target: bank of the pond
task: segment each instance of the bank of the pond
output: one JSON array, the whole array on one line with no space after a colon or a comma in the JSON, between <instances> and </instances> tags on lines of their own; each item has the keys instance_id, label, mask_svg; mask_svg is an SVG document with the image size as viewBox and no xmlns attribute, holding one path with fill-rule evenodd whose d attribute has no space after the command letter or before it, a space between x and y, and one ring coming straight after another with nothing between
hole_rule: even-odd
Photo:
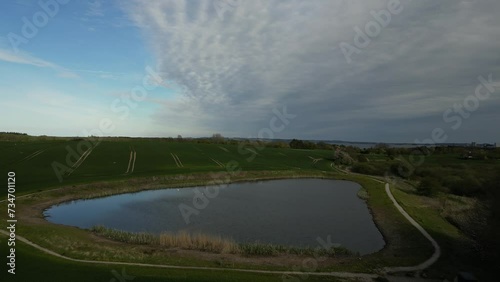
<instances>
[{"instance_id":1,"label":"bank of the pond","mask_svg":"<svg viewBox=\"0 0 500 282\"><path fill-rule=\"evenodd\" d=\"M337 246L341 246L363 255L381 250L385 244L382 236L375 225L366 203L356 195L361 186L355 182L329 179L303 178L305 179L287 179L233 183L222 186L189 187L180 189L162 189L123 194L96 199L75 201L51 207L44 213L50 222L78 227L85 229L98 225L128 232L146 232L155 234L184 232L192 234L202 234L230 238L239 243L255 243L301 247L319 247L318 240L329 240Z\"/></svg>"},{"instance_id":2,"label":"bank of the pond","mask_svg":"<svg viewBox=\"0 0 500 282\"><path fill-rule=\"evenodd\" d=\"M381 251L360 258L329 258L323 261L318 261L317 271L335 271L374 272L386 266L414 265L426 259L432 252L431 247L420 234L416 233L411 225L399 214L385 194L383 185L367 177L344 175L328 172L306 171L260 171L232 174L223 173L219 178L211 174L197 174L129 179L125 181L105 182L66 187L48 192L32 195L19 199L18 220L23 222L18 231L27 238L41 246L67 256L80 259L103 261L141 262L146 263L226 267L230 266L252 269L275 269L288 270L294 265L300 265L305 256L297 255L280 255L268 258L256 257L242 257L238 255L204 254L197 251L159 250L146 245L129 244L106 239L91 232L72 227L48 223L43 217L43 211L52 205L78 199L87 199L160 188L185 187L244 181L257 181L273 179L302 178L314 178L339 179L357 182L366 190L369 196L366 202L373 215L375 223L383 235L387 244Z\"/></svg>"},{"instance_id":3,"label":"bank of the pond","mask_svg":"<svg viewBox=\"0 0 500 282\"><path fill-rule=\"evenodd\" d=\"M194 250L225 254L229 253L250 256L269 256L288 255L311 256L348 257L356 256L357 255L345 248L338 246L332 246L328 248L296 247L272 244L252 243L238 243L231 239L207 234L191 234L186 232L168 233L163 233L159 235L143 232L139 233L135 233L112 229L101 226L95 226L89 230L100 236L125 243L144 245L166 248L179 248L187 250Z\"/></svg>"}]
</instances>

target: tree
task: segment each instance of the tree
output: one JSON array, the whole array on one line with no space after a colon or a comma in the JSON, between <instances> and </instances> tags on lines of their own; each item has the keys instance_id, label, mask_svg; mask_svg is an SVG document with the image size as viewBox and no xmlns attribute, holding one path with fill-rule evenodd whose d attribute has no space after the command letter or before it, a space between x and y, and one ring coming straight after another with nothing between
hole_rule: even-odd
<instances>
[{"instance_id":1,"label":"tree","mask_svg":"<svg viewBox=\"0 0 500 282\"><path fill-rule=\"evenodd\" d=\"M220 143L224 141L224 137L219 133L214 133L212 136L212 140L217 143Z\"/></svg>"},{"instance_id":2,"label":"tree","mask_svg":"<svg viewBox=\"0 0 500 282\"><path fill-rule=\"evenodd\" d=\"M334 153L333 158L335 164L340 165L351 165L354 163L354 159L346 152L341 150L342 149L337 148Z\"/></svg>"},{"instance_id":3,"label":"tree","mask_svg":"<svg viewBox=\"0 0 500 282\"><path fill-rule=\"evenodd\" d=\"M300 149L304 148L304 142L302 140L294 139L289 143L290 148L295 149Z\"/></svg>"}]
</instances>

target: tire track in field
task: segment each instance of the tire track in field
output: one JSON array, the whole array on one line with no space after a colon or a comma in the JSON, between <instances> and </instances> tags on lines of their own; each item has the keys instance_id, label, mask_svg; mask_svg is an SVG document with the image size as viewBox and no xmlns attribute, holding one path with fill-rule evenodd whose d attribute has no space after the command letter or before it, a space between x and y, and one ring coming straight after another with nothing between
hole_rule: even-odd
<instances>
[{"instance_id":1,"label":"tire track in field","mask_svg":"<svg viewBox=\"0 0 500 282\"><path fill-rule=\"evenodd\" d=\"M135 168L136 156L136 152L134 148L134 155L132 164L131 173L133 173Z\"/></svg>"},{"instance_id":2,"label":"tire track in field","mask_svg":"<svg viewBox=\"0 0 500 282\"><path fill-rule=\"evenodd\" d=\"M251 152L252 153L256 155L261 155L259 153L254 150L249 148L245 148L246 150Z\"/></svg>"},{"instance_id":3,"label":"tire track in field","mask_svg":"<svg viewBox=\"0 0 500 282\"><path fill-rule=\"evenodd\" d=\"M86 150L77 161L70 169L70 170L67 175L68 176L69 176L77 169L81 166L81 165L92 152L99 144L98 142L98 144Z\"/></svg>"},{"instance_id":4,"label":"tire track in field","mask_svg":"<svg viewBox=\"0 0 500 282\"><path fill-rule=\"evenodd\" d=\"M136 157L136 152L134 147L129 147L131 151L130 150L129 164L128 162L127 172L126 170L125 174L133 173L135 167Z\"/></svg>"},{"instance_id":5,"label":"tire track in field","mask_svg":"<svg viewBox=\"0 0 500 282\"><path fill-rule=\"evenodd\" d=\"M224 151L229 153L229 150L228 149L221 146L219 146L217 147Z\"/></svg>"},{"instance_id":6,"label":"tire track in field","mask_svg":"<svg viewBox=\"0 0 500 282\"><path fill-rule=\"evenodd\" d=\"M177 167L181 168L184 167L178 156L175 154L171 153L172 158L173 158L176 163Z\"/></svg>"},{"instance_id":7,"label":"tire track in field","mask_svg":"<svg viewBox=\"0 0 500 282\"><path fill-rule=\"evenodd\" d=\"M29 160L41 154L47 150L47 148L45 149L41 149L29 155L18 161L18 163L22 163L21 162Z\"/></svg>"},{"instance_id":8,"label":"tire track in field","mask_svg":"<svg viewBox=\"0 0 500 282\"><path fill-rule=\"evenodd\" d=\"M210 159L219 166L221 167L225 167L224 164L223 164L219 161L215 159L211 158Z\"/></svg>"},{"instance_id":9,"label":"tire track in field","mask_svg":"<svg viewBox=\"0 0 500 282\"><path fill-rule=\"evenodd\" d=\"M319 161L324 160L321 158L316 158L309 156L309 157L312 161L313 164L315 164Z\"/></svg>"}]
</instances>

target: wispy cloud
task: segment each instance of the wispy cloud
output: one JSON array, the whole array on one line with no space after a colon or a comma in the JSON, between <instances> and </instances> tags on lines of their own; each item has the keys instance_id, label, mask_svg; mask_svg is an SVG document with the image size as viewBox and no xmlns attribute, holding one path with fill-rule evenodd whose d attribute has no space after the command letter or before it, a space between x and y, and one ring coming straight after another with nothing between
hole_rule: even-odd
<instances>
[{"instance_id":1,"label":"wispy cloud","mask_svg":"<svg viewBox=\"0 0 500 282\"><path fill-rule=\"evenodd\" d=\"M42 68L48 68L53 70L57 72L59 77L68 78L78 78L79 76L75 73L67 69L56 64L36 57L28 53L20 52L15 53L10 51L11 50L0 49L0 61L8 62L9 63L22 64L29 65Z\"/></svg>"},{"instance_id":2,"label":"wispy cloud","mask_svg":"<svg viewBox=\"0 0 500 282\"><path fill-rule=\"evenodd\" d=\"M12 63L24 64L31 65L39 67L58 68L58 66L52 63L35 57L29 54L25 53L14 53L8 50L4 50L0 49L0 60Z\"/></svg>"},{"instance_id":3,"label":"wispy cloud","mask_svg":"<svg viewBox=\"0 0 500 282\"><path fill-rule=\"evenodd\" d=\"M242 135L250 134L267 121L267 115L274 106L285 104L299 116L289 128L289 136L301 136L313 138L342 138L350 136L365 139L373 139L373 135L362 137L366 124L379 129L377 137L384 140L413 141L424 123L419 120L434 118L437 125L441 120L440 112L473 91L478 75L494 72L499 78L500 19L493 11L500 9L500 2L494 0L474 1L401 1L404 8L368 47L348 64L338 47L341 42L352 42L355 35L354 27L364 27L367 22L374 21L372 12L388 8L386 0L364 1L280 1L240 1L240 5L226 12L223 19L218 16L212 1L155 0L146 2L137 0L125 5L125 9L133 23L141 28L165 78L187 87L180 95L187 98L165 104L154 118L160 123L168 124L178 108L182 108L184 114L200 117L187 119L185 126L196 128L220 128L224 131L238 132ZM394 132L384 125L412 116L413 121L405 127L405 132ZM485 129L484 136L498 136ZM489 103L499 103L495 97ZM345 126L334 125L341 121ZM328 128L319 133L318 128Z\"/></svg>"},{"instance_id":4,"label":"wispy cloud","mask_svg":"<svg viewBox=\"0 0 500 282\"><path fill-rule=\"evenodd\" d=\"M86 12L85 13L86 16L97 17L103 17L104 15L104 11L102 3L100 0L88 0L88 8Z\"/></svg>"}]
</instances>

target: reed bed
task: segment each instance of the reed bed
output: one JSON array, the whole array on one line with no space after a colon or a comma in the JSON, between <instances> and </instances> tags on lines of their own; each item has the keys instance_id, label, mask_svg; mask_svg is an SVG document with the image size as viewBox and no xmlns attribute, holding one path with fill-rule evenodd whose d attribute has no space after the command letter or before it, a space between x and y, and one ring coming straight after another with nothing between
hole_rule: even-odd
<instances>
[{"instance_id":1,"label":"reed bed","mask_svg":"<svg viewBox=\"0 0 500 282\"><path fill-rule=\"evenodd\" d=\"M164 233L157 235L146 233L135 233L112 229L101 226L93 226L91 231L100 236L113 240L131 244L152 245L168 248L177 248L189 250L195 250L216 253L224 253L237 254L251 256L274 256L288 254L307 256L316 256L343 257L354 256L355 254L346 248L340 247L332 247L331 249L304 247L295 247L271 244L255 243L238 243L231 239L213 235L203 234L191 234L183 231L176 233Z\"/></svg>"}]
</instances>

